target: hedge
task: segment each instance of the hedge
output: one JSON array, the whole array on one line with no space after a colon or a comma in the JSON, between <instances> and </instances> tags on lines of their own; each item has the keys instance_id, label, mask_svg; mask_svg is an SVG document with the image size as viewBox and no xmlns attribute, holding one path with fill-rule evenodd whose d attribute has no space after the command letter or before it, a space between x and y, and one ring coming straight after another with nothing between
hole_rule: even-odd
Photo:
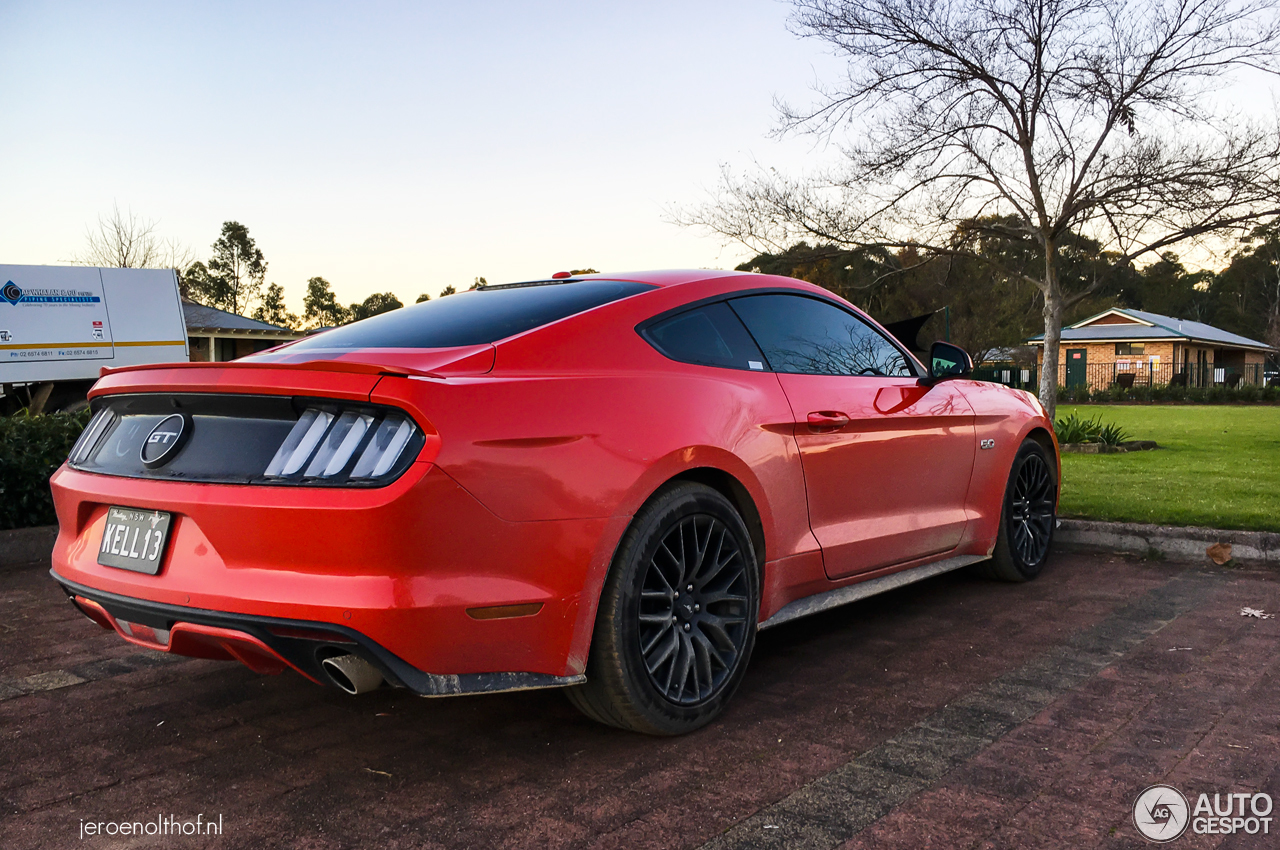
<instances>
[{"instance_id":1,"label":"hedge","mask_svg":"<svg viewBox=\"0 0 1280 850\"><path fill-rule=\"evenodd\" d=\"M54 524L56 520L48 479L63 462L92 415L87 409L74 414L60 413L32 416L25 412L9 417L0 417L0 530Z\"/></svg>"},{"instance_id":2,"label":"hedge","mask_svg":"<svg viewBox=\"0 0 1280 850\"><path fill-rule=\"evenodd\" d=\"M1056 399L1060 402L1081 403L1126 402L1183 402L1195 404L1266 403L1280 403L1280 386L1261 387L1254 385L1244 385L1237 388L1229 388L1224 386L1202 387L1158 386L1154 387L1140 386L1129 388L1114 386L1091 390L1086 385L1069 388L1058 387Z\"/></svg>"}]
</instances>

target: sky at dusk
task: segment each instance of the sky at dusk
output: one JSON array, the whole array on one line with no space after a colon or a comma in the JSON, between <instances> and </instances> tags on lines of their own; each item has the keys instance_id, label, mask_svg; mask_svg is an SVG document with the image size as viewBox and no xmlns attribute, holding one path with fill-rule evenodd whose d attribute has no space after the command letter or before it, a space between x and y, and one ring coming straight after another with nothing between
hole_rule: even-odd
<instances>
[{"instance_id":1,"label":"sky at dusk","mask_svg":"<svg viewBox=\"0 0 1280 850\"><path fill-rule=\"evenodd\" d=\"M567 268L731 267L749 256L742 249L668 223L667 210L704 199L723 162L743 167L754 161L795 169L824 152L811 137L774 141L775 96L807 103L812 84L838 67L819 43L799 39L786 29L789 6L770 0L667 2L638 3L67 3L0 3L0 263L63 264L85 248L86 228L117 204L206 258L223 220L245 223L270 262L267 280L284 285L290 308L299 311L307 277L325 276L345 303L388 289L406 301L484 276L491 282L540 277Z\"/></svg>"},{"instance_id":2,"label":"sky at dusk","mask_svg":"<svg viewBox=\"0 0 1280 850\"><path fill-rule=\"evenodd\" d=\"M270 262L267 280L284 286L289 307L299 312L307 278L325 276L345 304L388 290L406 301L484 276L492 283L541 277L566 269L730 268L750 256L743 248L668 222L670 210L706 200L723 164L745 169L755 161L793 174L831 161L836 151L811 137L773 138L777 97L799 105L812 102L815 81L836 79L841 66L818 42L798 38L786 29L790 5L772 0L654 0L642 3L559 2L393 3L44 3L7 0L0 13L0 263L63 264L85 249L86 229L115 206L156 223L158 235L187 245L203 260L226 219L245 223ZM1222 93L1243 110L1275 105L1272 81L1259 75Z\"/></svg>"}]
</instances>

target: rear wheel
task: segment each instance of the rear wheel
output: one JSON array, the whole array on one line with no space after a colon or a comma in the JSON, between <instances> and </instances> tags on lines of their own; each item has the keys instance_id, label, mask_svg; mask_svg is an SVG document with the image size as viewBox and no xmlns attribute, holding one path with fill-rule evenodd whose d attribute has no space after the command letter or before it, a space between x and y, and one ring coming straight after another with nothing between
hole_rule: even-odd
<instances>
[{"instance_id":1,"label":"rear wheel","mask_svg":"<svg viewBox=\"0 0 1280 850\"><path fill-rule=\"evenodd\" d=\"M1022 582L1032 580L1041 572L1050 552L1056 519L1057 487L1056 474L1047 451L1037 442L1029 439L1022 444L1013 462L1004 498L998 536L992 559L979 565L980 571L989 577L1009 581Z\"/></svg>"},{"instance_id":2,"label":"rear wheel","mask_svg":"<svg viewBox=\"0 0 1280 850\"><path fill-rule=\"evenodd\" d=\"M702 727L720 713L742 680L754 644L759 603L759 575L754 551L746 526L730 502L720 493L699 483L681 483L658 493L640 511L620 544L602 593L587 672L588 683L565 691L573 705L599 722L647 734L677 735Z\"/></svg>"}]
</instances>

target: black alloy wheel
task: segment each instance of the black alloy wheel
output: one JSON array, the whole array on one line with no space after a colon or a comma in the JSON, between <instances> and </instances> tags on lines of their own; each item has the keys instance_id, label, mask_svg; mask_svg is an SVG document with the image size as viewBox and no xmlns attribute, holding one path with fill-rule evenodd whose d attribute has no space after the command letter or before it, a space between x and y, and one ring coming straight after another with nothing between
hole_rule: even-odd
<instances>
[{"instance_id":1,"label":"black alloy wheel","mask_svg":"<svg viewBox=\"0 0 1280 850\"><path fill-rule=\"evenodd\" d=\"M606 724L652 735L676 735L693 731L714 719L723 709L744 677L755 640L760 594L759 564L749 531L733 504L717 490L699 483L677 481L655 494L637 513L619 545L600 598L584 684L565 690L569 700L589 717Z\"/></svg>"},{"instance_id":2,"label":"black alloy wheel","mask_svg":"<svg viewBox=\"0 0 1280 850\"><path fill-rule=\"evenodd\" d=\"M747 614L749 597L747 560L726 524L708 513L685 517L665 535L648 563L639 601L639 646L652 683L662 695L676 705L694 705L714 695L734 669L747 641Z\"/></svg>"},{"instance_id":3,"label":"black alloy wheel","mask_svg":"<svg viewBox=\"0 0 1280 850\"><path fill-rule=\"evenodd\" d=\"M1008 521L1012 547L1021 562L1030 565L1038 565L1047 557L1055 518L1056 487L1044 458L1038 453L1029 453L1018 470L1013 484L1008 506L1009 512Z\"/></svg>"},{"instance_id":4,"label":"black alloy wheel","mask_svg":"<svg viewBox=\"0 0 1280 850\"><path fill-rule=\"evenodd\" d=\"M1055 526L1058 488L1057 468L1048 451L1038 442L1028 438L1020 447L1012 464L1003 502L996 544L991 559L974 565L975 571L989 578L1018 582L1030 581L1041 572L1050 554Z\"/></svg>"}]
</instances>

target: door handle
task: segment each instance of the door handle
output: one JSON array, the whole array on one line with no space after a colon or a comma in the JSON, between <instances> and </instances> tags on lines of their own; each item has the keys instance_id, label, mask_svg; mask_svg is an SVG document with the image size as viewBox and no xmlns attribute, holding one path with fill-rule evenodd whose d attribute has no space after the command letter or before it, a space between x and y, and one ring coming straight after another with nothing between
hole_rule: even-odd
<instances>
[{"instance_id":1,"label":"door handle","mask_svg":"<svg viewBox=\"0 0 1280 850\"><path fill-rule=\"evenodd\" d=\"M832 430L837 430L849 424L850 418L847 414L837 411L817 411L808 413L807 420L810 429L815 431Z\"/></svg>"}]
</instances>

